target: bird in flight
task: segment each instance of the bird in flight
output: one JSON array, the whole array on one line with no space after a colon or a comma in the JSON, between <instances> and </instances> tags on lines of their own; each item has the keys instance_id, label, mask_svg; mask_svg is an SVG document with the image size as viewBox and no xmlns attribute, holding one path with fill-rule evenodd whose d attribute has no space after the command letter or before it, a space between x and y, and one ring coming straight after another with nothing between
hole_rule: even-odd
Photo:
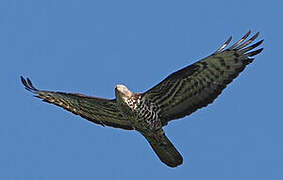
<instances>
[{"instance_id":1,"label":"bird in flight","mask_svg":"<svg viewBox=\"0 0 283 180\"><path fill-rule=\"evenodd\" d=\"M259 33L254 34L250 39L246 40L252 31L248 31L242 38L231 46L226 48L232 38L231 37L217 50L213 54L171 74L158 84L145 92L141 93L137 93L131 92L125 85L116 85L115 90L116 99L107 99L88 96L80 94L41 90L35 88L29 78L25 79L21 76L21 80L26 89L31 92L44 101L59 106L96 124L129 130L136 130L143 135L162 162L171 167L176 167L184 162L181 155L167 137L162 128L167 125L169 121L182 118L213 102L226 86L234 79L245 69L246 65L250 64L254 59L253 57L261 52L263 48L255 49L264 41L261 40L251 45L250 44L258 37Z\"/></svg>"}]
</instances>

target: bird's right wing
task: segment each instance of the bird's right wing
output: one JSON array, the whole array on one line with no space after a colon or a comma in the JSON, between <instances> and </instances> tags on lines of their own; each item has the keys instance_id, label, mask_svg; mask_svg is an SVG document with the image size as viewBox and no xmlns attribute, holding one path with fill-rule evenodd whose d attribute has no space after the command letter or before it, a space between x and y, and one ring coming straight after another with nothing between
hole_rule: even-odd
<instances>
[{"instance_id":1,"label":"bird's right wing","mask_svg":"<svg viewBox=\"0 0 283 180\"><path fill-rule=\"evenodd\" d=\"M105 125L117 128L120 128L129 130L133 129L129 121L122 116L116 105L116 99L111 99L113 100L99 98L86 96L81 94L67 93L62 92L44 91L36 89L28 77L26 81L22 76L21 81L27 90L35 94L35 97L37 97L48 103L54 104L63 108L90 121L104 126Z\"/></svg>"}]
</instances>

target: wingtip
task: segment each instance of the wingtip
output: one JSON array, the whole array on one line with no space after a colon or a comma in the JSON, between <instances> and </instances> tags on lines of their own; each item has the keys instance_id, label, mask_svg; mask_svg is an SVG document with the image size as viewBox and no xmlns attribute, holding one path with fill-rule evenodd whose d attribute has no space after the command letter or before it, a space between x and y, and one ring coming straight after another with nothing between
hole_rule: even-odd
<instances>
[{"instance_id":1,"label":"wingtip","mask_svg":"<svg viewBox=\"0 0 283 180\"><path fill-rule=\"evenodd\" d=\"M247 33L240 39L244 40L247 39L250 35L251 34L251 30L249 29Z\"/></svg>"},{"instance_id":2,"label":"wingtip","mask_svg":"<svg viewBox=\"0 0 283 180\"><path fill-rule=\"evenodd\" d=\"M30 79L28 77L27 80L29 87L32 87L33 89L33 85ZM35 88L34 87L34 89L35 89Z\"/></svg>"},{"instance_id":3,"label":"wingtip","mask_svg":"<svg viewBox=\"0 0 283 180\"><path fill-rule=\"evenodd\" d=\"M232 36L230 36L221 47L214 52L214 54L218 54L219 53L224 49L226 48L224 47L228 47L226 46L231 42L232 38Z\"/></svg>"},{"instance_id":4,"label":"wingtip","mask_svg":"<svg viewBox=\"0 0 283 180\"><path fill-rule=\"evenodd\" d=\"M247 35L248 37L251 33L251 29L249 29L247 33Z\"/></svg>"},{"instance_id":5,"label":"wingtip","mask_svg":"<svg viewBox=\"0 0 283 180\"><path fill-rule=\"evenodd\" d=\"M232 40L232 36L230 36L226 42L224 43L228 45L231 41Z\"/></svg>"},{"instance_id":6,"label":"wingtip","mask_svg":"<svg viewBox=\"0 0 283 180\"><path fill-rule=\"evenodd\" d=\"M22 84L24 85L26 89L30 87L29 86L27 82L23 76L20 76Z\"/></svg>"},{"instance_id":7,"label":"wingtip","mask_svg":"<svg viewBox=\"0 0 283 180\"><path fill-rule=\"evenodd\" d=\"M258 31L256 34L249 39L249 41L253 41L258 37L260 33Z\"/></svg>"},{"instance_id":8,"label":"wingtip","mask_svg":"<svg viewBox=\"0 0 283 180\"><path fill-rule=\"evenodd\" d=\"M256 55L262 52L264 48L259 48L261 49L258 49L254 51L250 52L246 54L248 57L251 57Z\"/></svg>"},{"instance_id":9,"label":"wingtip","mask_svg":"<svg viewBox=\"0 0 283 180\"><path fill-rule=\"evenodd\" d=\"M24 85L26 90L33 92L38 91L33 85L30 79L28 78L25 79L23 76L20 76L21 81L23 85Z\"/></svg>"},{"instance_id":10,"label":"wingtip","mask_svg":"<svg viewBox=\"0 0 283 180\"><path fill-rule=\"evenodd\" d=\"M20 77L22 84L26 85L25 84L25 80L23 76L20 76Z\"/></svg>"},{"instance_id":11,"label":"wingtip","mask_svg":"<svg viewBox=\"0 0 283 180\"><path fill-rule=\"evenodd\" d=\"M249 31L241 38L229 48L231 50L238 47L242 42L246 40L251 33L251 30L247 30Z\"/></svg>"}]
</instances>

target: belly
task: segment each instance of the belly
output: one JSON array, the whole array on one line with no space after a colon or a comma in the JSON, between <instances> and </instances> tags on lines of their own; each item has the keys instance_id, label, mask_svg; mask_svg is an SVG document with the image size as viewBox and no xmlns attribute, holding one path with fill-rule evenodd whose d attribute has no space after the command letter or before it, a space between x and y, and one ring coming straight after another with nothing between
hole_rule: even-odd
<instances>
[{"instance_id":1,"label":"belly","mask_svg":"<svg viewBox=\"0 0 283 180\"><path fill-rule=\"evenodd\" d=\"M131 123L134 128L139 131L143 133L147 133L154 132L161 129L162 127L162 125L157 113L152 106L147 106L144 104L139 105L141 106L131 107L125 104L120 104L119 108L126 119L128 119Z\"/></svg>"},{"instance_id":2,"label":"belly","mask_svg":"<svg viewBox=\"0 0 283 180\"><path fill-rule=\"evenodd\" d=\"M159 120L157 116L152 115L144 116L140 116L140 114L138 114L133 118L129 119L133 125L135 129L143 133L148 133L157 131L161 129L162 127L161 121Z\"/></svg>"}]
</instances>

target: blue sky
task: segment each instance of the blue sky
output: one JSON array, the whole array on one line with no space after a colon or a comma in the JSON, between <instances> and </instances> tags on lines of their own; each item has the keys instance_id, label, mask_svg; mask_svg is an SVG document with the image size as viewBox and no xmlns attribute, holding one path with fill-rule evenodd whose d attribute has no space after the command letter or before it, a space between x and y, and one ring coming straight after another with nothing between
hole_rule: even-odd
<instances>
[{"instance_id":1,"label":"blue sky","mask_svg":"<svg viewBox=\"0 0 283 180\"><path fill-rule=\"evenodd\" d=\"M33 180L114 179L193 179L197 180L208 179L283 179L283 173L282 90L282 62L283 3L279 1L191 1L145 0L141 1L119 0L90 1L76 0L51 0L47 1L35 0L1 0L0 5L0 43L1 75L0 168L0 179L10 180L25 179ZM223 93L212 105L200 110L188 117L170 123L165 129L168 136L184 157L184 164L176 169L169 168L160 162L143 137L135 132L98 126L55 106L41 102L24 89L20 81L20 75L31 77L36 86L42 89L81 93L99 97L114 98L114 86L121 82L136 92L142 92L156 84L169 74L212 53L232 34L234 42L249 30L261 32L259 39L264 38L264 51L256 59Z\"/></svg>"}]
</instances>

